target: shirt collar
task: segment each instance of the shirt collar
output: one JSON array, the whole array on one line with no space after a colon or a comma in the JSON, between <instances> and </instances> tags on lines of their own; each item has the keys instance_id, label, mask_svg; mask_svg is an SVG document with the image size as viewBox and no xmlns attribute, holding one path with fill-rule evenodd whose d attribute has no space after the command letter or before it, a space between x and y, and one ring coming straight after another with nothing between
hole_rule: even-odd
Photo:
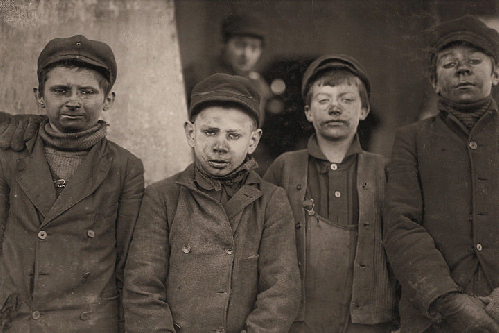
<instances>
[{"instance_id":1,"label":"shirt collar","mask_svg":"<svg viewBox=\"0 0 499 333\"><path fill-rule=\"evenodd\" d=\"M320 172L327 172L330 168L332 163L329 161L320 148L318 144L315 132L310 138L307 145L307 150L310 156L317 160L320 170ZM346 155L341 163L334 163L339 167L337 168L347 167L351 165L355 159L354 157L362 152L362 150L359 139L358 134L356 133L351 144L348 149Z\"/></svg>"}]
</instances>

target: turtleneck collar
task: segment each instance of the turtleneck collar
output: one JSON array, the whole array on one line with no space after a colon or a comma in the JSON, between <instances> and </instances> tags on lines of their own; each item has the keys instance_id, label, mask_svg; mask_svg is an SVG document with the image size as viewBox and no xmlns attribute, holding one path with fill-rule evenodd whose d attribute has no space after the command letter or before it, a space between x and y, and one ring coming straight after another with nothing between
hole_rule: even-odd
<instances>
[{"instance_id":1,"label":"turtleneck collar","mask_svg":"<svg viewBox=\"0 0 499 333\"><path fill-rule=\"evenodd\" d=\"M471 130L478 121L488 110L497 108L496 104L493 98L490 96L480 100L472 103L468 103L456 102L445 98L440 96L438 102L438 109L442 112L451 114L457 118L468 130Z\"/></svg>"},{"instance_id":2,"label":"turtleneck collar","mask_svg":"<svg viewBox=\"0 0 499 333\"><path fill-rule=\"evenodd\" d=\"M100 120L92 127L83 131L75 133L63 133L55 131L49 123L47 118L40 125L40 135L44 143L59 150L77 151L88 150L94 146L98 142L106 136L106 129L108 125L105 121Z\"/></svg>"}]
</instances>

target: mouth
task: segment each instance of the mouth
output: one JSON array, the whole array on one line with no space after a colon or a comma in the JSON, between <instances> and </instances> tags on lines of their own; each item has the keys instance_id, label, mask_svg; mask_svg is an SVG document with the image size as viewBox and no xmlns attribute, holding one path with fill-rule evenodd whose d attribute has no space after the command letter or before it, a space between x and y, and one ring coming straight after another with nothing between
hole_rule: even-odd
<instances>
[{"instance_id":1,"label":"mouth","mask_svg":"<svg viewBox=\"0 0 499 333\"><path fill-rule=\"evenodd\" d=\"M208 164L212 167L216 169L222 169L229 165L229 161L224 160L210 159L209 161L208 159Z\"/></svg>"},{"instance_id":2,"label":"mouth","mask_svg":"<svg viewBox=\"0 0 499 333\"><path fill-rule=\"evenodd\" d=\"M72 114L62 114L61 117L61 119L68 120L79 120L84 118L84 115Z\"/></svg>"},{"instance_id":3,"label":"mouth","mask_svg":"<svg viewBox=\"0 0 499 333\"><path fill-rule=\"evenodd\" d=\"M324 125L329 126L343 125L346 124L346 121L340 120L330 120L323 122Z\"/></svg>"},{"instance_id":4,"label":"mouth","mask_svg":"<svg viewBox=\"0 0 499 333\"><path fill-rule=\"evenodd\" d=\"M465 89L475 87L475 84L474 84L470 82L459 82L456 86L457 89Z\"/></svg>"}]
</instances>

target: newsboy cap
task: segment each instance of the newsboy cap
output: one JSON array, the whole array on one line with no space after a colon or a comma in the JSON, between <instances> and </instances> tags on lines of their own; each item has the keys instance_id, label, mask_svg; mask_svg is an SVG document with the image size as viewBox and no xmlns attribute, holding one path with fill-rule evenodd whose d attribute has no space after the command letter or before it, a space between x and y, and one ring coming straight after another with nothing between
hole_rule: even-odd
<instances>
[{"instance_id":1,"label":"newsboy cap","mask_svg":"<svg viewBox=\"0 0 499 333\"><path fill-rule=\"evenodd\" d=\"M360 79L364 83L368 96L370 93L370 83L365 69L353 58L349 56L341 54L336 55L325 55L320 57L310 64L304 74L302 81L302 98L305 100L311 84L321 74L334 69L344 69L349 71Z\"/></svg>"},{"instance_id":2,"label":"newsboy cap","mask_svg":"<svg viewBox=\"0 0 499 333\"><path fill-rule=\"evenodd\" d=\"M110 82L111 86L115 83L117 74L117 66L114 55L110 47L105 43L95 40L90 40L81 34L66 38L57 38L50 40L40 54L38 60L38 76L40 77L41 71L49 65L62 60L74 59L95 66L103 68L108 74L108 78Z\"/></svg>"},{"instance_id":3,"label":"newsboy cap","mask_svg":"<svg viewBox=\"0 0 499 333\"><path fill-rule=\"evenodd\" d=\"M222 25L222 36L224 37L224 41L227 41L231 36L238 35L251 36L259 38L264 42L266 35L266 28L264 22L257 16L253 14L246 13L242 14L230 14L223 20Z\"/></svg>"},{"instance_id":4,"label":"newsboy cap","mask_svg":"<svg viewBox=\"0 0 499 333\"><path fill-rule=\"evenodd\" d=\"M189 120L192 121L194 116L201 111L204 105L231 102L241 106L241 108L256 120L258 125L260 124L260 97L258 92L249 80L244 77L222 73L217 73L210 76L197 84L192 91L190 105L188 111Z\"/></svg>"},{"instance_id":5,"label":"newsboy cap","mask_svg":"<svg viewBox=\"0 0 499 333\"><path fill-rule=\"evenodd\" d=\"M484 22L472 15L466 15L459 18L442 23L431 30L429 39L430 45L430 64L432 64L437 53L450 44L463 42L479 48L486 54L494 58L495 61L498 62L499 48L499 33L494 29L488 27Z\"/></svg>"}]
</instances>

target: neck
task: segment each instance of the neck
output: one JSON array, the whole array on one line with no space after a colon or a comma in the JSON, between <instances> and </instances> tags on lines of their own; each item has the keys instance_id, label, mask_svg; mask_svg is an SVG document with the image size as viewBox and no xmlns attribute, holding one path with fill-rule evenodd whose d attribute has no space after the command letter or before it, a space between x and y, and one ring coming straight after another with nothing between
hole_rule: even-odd
<instances>
[{"instance_id":1,"label":"neck","mask_svg":"<svg viewBox=\"0 0 499 333\"><path fill-rule=\"evenodd\" d=\"M328 160L332 163L341 163L343 160L353 140L353 135L345 139L339 140L327 140L321 136L317 135L317 139L318 145L321 150Z\"/></svg>"}]
</instances>

